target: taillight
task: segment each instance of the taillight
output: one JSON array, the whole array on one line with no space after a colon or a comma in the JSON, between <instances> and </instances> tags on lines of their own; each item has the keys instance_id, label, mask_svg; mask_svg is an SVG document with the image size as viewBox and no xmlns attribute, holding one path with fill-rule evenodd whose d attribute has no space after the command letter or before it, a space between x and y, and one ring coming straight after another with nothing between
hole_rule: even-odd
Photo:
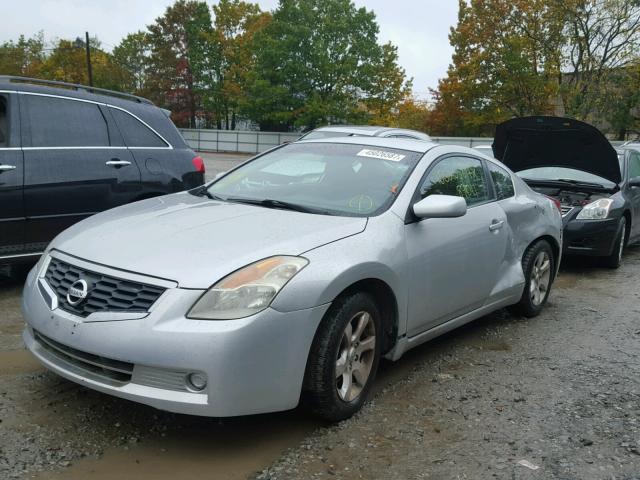
<instances>
[{"instance_id":1,"label":"taillight","mask_svg":"<svg viewBox=\"0 0 640 480\"><path fill-rule=\"evenodd\" d=\"M205 174L205 165L203 159L199 156L197 156L192 159L192 162L197 172L200 173Z\"/></svg>"},{"instance_id":2,"label":"taillight","mask_svg":"<svg viewBox=\"0 0 640 480\"><path fill-rule=\"evenodd\" d=\"M558 210L559 211L562 213L561 202L557 199L553 197L549 196L546 197L548 198L554 203Z\"/></svg>"}]
</instances>

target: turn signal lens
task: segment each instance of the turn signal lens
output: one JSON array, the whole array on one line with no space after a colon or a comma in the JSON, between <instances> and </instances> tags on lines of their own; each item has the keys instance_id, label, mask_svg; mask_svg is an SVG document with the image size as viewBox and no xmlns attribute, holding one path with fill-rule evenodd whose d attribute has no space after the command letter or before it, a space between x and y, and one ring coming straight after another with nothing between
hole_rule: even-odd
<instances>
[{"instance_id":1,"label":"turn signal lens","mask_svg":"<svg viewBox=\"0 0 640 480\"><path fill-rule=\"evenodd\" d=\"M275 256L253 263L235 272L221 280L212 287L196 302L187 315L190 319L220 320L239 319L255 314L267 308L286 283L308 264L308 260L302 257L284 256Z\"/></svg>"}]
</instances>

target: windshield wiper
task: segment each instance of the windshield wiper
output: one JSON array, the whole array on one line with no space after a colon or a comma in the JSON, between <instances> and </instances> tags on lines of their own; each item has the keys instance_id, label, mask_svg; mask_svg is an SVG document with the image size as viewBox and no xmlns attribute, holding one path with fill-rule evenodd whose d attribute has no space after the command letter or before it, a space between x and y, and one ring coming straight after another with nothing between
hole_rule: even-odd
<instances>
[{"instance_id":1,"label":"windshield wiper","mask_svg":"<svg viewBox=\"0 0 640 480\"><path fill-rule=\"evenodd\" d=\"M574 180L568 179L538 179L532 178L522 177L524 181L542 185L550 185L554 186L563 185L568 185L578 187L583 187L600 189L605 190L610 190L610 188L606 187L601 184Z\"/></svg>"},{"instance_id":2,"label":"windshield wiper","mask_svg":"<svg viewBox=\"0 0 640 480\"><path fill-rule=\"evenodd\" d=\"M232 197L229 197L225 199L230 202L246 204L278 209L288 210L306 213L321 213L325 214L328 213L322 210L284 201L272 199L252 199Z\"/></svg>"},{"instance_id":3,"label":"windshield wiper","mask_svg":"<svg viewBox=\"0 0 640 480\"><path fill-rule=\"evenodd\" d=\"M222 201L226 201L226 199L211 193L207 188L203 188L196 194L200 196L205 196L210 199L213 200Z\"/></svg>"}]
</instances>

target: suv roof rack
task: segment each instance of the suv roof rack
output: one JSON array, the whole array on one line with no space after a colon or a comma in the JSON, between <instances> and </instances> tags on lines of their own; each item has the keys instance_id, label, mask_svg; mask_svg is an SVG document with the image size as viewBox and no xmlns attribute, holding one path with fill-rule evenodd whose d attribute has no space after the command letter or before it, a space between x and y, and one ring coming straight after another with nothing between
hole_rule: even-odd
<instances>
[{"instance_id":1,"label":"suv roof rack","mask_svg":"<svg viewBox=\"0 0 640 480\"><path fill-rule=\"evenodd\" d=\"M146 104L155 105L151 101L145 98L130 94L106 89L60 81L56 81L16 76L0 75L0 82L5 81L12 83L22 83L70 89L78 91L84 91L92 93L120 98Z\"/></svg>"}]
</instances>

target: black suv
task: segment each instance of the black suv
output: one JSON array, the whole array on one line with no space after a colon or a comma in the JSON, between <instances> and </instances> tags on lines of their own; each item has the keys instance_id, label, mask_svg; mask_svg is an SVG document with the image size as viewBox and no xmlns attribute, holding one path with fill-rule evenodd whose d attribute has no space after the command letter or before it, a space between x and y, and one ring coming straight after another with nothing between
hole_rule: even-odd
<instances>
[{"instance_id":1,"label":"black suv","mask_svg":"<svg viewBox=\"0 0 640 480\"><path fill-rule=\"evenodd\" d=\"M71 225L95 213L134 201L193 188L204 183L204 163L187 145L165 111L140 97L84 86L15 77L0 76L0 265L35 260L57 234Z\"/></svg>"}]
</instances>

